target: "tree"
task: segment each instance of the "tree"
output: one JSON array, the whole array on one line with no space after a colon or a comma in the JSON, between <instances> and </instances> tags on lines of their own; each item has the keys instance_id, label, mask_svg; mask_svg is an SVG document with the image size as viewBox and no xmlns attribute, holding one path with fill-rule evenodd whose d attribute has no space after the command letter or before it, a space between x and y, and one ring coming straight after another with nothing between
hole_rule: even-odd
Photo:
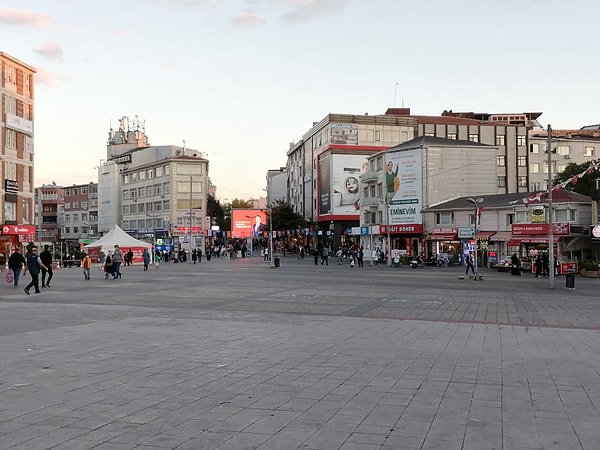
<instances>
[{"instance_id":1,"label":"tree","mask_svg":"<svg viewBox=\"0 0 600 450\"><path fill-rule=\"evenodd\" d=\"M576 180L576 183L569 183L564 189L585 195L590 196L595 186L595 179L600 177L600 171L594 169L591 173L587 174ZM553 185L555 186L585 172L590 166L597 161L591 160L586 162L578 164L576 163L569 163L561 173L557 174L554 178Z\"/></svg>"},{"instance_id":2,"label":"tree","mask_svg":"<svg viewBox=\"0 0 600 450\"><path fill-rule=\"evenodd\" d=\"M289 203L279 200L274 202L271 209L272 211L272 215L271 220L273 229L277 230L286 229L292 229L303 228L305 224L305 221L303 216L295 212L293 208Z\"/></svg>"}]
</instances>

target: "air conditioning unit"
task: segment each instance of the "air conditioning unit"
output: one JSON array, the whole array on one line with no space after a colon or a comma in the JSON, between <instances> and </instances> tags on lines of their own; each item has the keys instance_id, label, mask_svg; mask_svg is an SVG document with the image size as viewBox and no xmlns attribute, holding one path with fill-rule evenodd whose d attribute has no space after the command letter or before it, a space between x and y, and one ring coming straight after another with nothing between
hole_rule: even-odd
<instances>
[{"instance_id":1,"label":"air conditioning unit","mask_svg":"<svg viewBox=\"0 0 600 450\"><path fill-rule=\"evenodd\" d=\"M566 158L564 159L571 159L571 154L567 154L563 156Z\"/></svg>"}]
</instances>

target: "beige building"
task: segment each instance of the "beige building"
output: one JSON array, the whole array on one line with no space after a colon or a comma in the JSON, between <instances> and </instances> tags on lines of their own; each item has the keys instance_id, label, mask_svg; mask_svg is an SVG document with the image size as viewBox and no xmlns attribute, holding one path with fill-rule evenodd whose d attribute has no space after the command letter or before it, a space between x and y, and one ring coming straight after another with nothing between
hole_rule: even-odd
<instances>
[{"instance_id":1,"label":"beige building","mask_svg":"<svg viewBox=\"0 0 600 450\"><path fill-rule=\"evenodd\" d=\"M0 145L1 174L0 197L0 223L7 226L1 228L0 241L0 261L15 246L21 246L26 242L35 240L36 234L34 219L34 77L36 70L32 67L10 55L0 51L0 95L2 104L0 127L2 139Z\"/></svg>"}]
</instances>

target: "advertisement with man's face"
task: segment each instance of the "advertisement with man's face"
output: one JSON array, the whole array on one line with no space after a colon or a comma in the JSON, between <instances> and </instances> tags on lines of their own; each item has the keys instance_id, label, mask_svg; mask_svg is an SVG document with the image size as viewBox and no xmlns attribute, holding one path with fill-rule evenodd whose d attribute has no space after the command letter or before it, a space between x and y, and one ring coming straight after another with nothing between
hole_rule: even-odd
<instances>
[{"instance_id":1,"label":"advertisement with man's face","mask_svg":"<svg viewBox=\"0 0 600 450\"><path fill-rule=\"evenodd\" d=\"M386 154L385 162L386 176L386 193L388 204L388 225L405 224L417 224L422 223L422 158L420 149L413 149L411 150L399 151Z\"/></svg>"},{"instance_id":2,"label":"advertisement with man's face","mask_svg":"<svg viewBox=\"0 0 600 450\"><path fill-rule=\"evenodd\" d=\"M268 231L265 210L255 209L232 209L232 238L254 238L265 237Z\"/></svg>"}]
</instances>

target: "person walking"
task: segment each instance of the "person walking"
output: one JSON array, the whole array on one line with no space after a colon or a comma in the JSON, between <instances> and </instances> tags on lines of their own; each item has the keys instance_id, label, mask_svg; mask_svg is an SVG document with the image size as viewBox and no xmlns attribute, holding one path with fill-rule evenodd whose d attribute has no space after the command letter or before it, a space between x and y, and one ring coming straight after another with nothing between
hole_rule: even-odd
<instances>
[{"instance_id":1,"label":"person walking","mask_svg":"<svg viewBox=\"0 0 600 450\"><path fill-rule=\"evenodd\" d=\"M196 264L197 260L197 250L194 248L192 251L191 257L193 264Z\"/></svg>"},{"instance_id":2,"label":"person walking","mask_svg":"<svg viewBox=\"0 0 600 450\"><path fill-rule=\"evenodd\" d=\"M112 272L113 278L114 280L118 278L120 279L121 277L120 267L123 262L123 254L119 247L119 245L114 245L114 249L112 257L113 270Z\"/></svg>"},{"instance_id":3,"label":"person walking","mask_svg":"<svg viewBox=\"0 0 600 450\"><path fill-rule=\"evenodd\" d=\"M314 248L313 251L314 264L317 265L318 265L319 254L319 250L316 248Z\"/></svg>"},{"instance_id":4,"label":"person walking","mask_svg":"<svg viewBox=\"0 0 600 450\"><path fill-rule=\"evenodd\" d=\"M84 278L86 280L90 280L90 270L92 266L92 261L89 255L85 253L83 253L83 257L81 265L83 270Z\"/></svg>"},{"instance_id":5,"label":"person walking","mask_svg":"<svg viewBox=\"0 0 600 450\"><path fill-rule=\"evenodd\" d=\"M535 278L541 278L542 274L543 266L543 261L542 256L538 254L536 258L534 263L535 267Z\"/></svg>"},{"instance_id":6,"label":"person walking","mask_svg":"<svg viewBox=\"0 0 600 450\"><path fill-rule=\"evenodd\" d=\"M108 279L109 275L113 275L113 262L111 253L110 250L106 256L104 265L105 279L106 280Z\"/></svg>"},{"instance_id":7,"label":"person walking","mask_svg":"<svg viewBox=\"0 0 600 450\"><path fill-rule=\"evenodd\" d=\"M9 258L8 263L9 268L13 273L13 283L15 288L17 288L21 271L25 270L26 260L24 256L20 252L20 250L17 246Z\"/></svg>"},{"instance_id":8,"label":"person walking","mask_svg":"<svg viewBox=\"0 0 600 450\"><path fill-rule=\"evenodd\" d=\"M129 249L125 256L125 265L127 266L131 266L132 264L133 257L133 253L131 249Z\"/></svg>"},{"instance_id":9,"label":"person walking","mask_svg":"<svg viewBox=\"0 0 600 450\"><path fill-rule=\"evenodd\" d=\"M41 260L45 267L46 268L42 267L41 272L42 273L41 280L42 288L50 288L50 282L53 276L52 259L52 255L49 249L49 245L44 245L44 249L39 255Z\"/></svg>"},{"instance_id":10,"label":"person walking","mask_svg":"<svg viewBox=\"0 0 600 450\"><path fill-rule=\"evenodd\" d=\"M364 255L364 248L362 245L357 252L356 257L357 255L357 259L358 267L364 267L363 261Z\"/></svg>"},{"instance_id":11,"label":"person walking","mask_svg":"<svg viewBox=\"0 0 600 450\"><path fill-rule=\"evenodd\" d=\"M39 275L41 268L45 268L45 266L42 262L37 252L37 246L33 245L30 245L26 254L26 267L30 274L32 279L30 283L24 288L24 292L28 295L30 295L30 290L33 286L35 289L35 293L41 293L39 285Z\"/></svg>"},{"instance_id":12,"label":"person walking","mask_svg":"<svg viewBox=\"0 0 600 450\"><path fill-rule=\"evenodd\" d=\"M475 271L473 261L472 255L468 254L466 256L466 275L470 274L469 273L469 269L471 269L473 275L475 275Z\"/></svg>"},{"instance_id":13,"label":"person walking","mask_svg":"<svg viewBox=\"0 0 600 450\"><path fill-rule=\"evenodd\" d=\"M325 265L328 265L329 255L329 249L325 246L324 246L321 251L321 264L322 266L325 262Z\"/></svg>"},{"instance_id":14,"label":"person walking","mask_svg":"<svg viewBox=\"0 0 600 450\"><path fill-rule=\"evenodd\" d=\"M144 268L144 269L142 270L147 271L150 263L151 257L151 256L147 248L145 248L142 255Z\"/></svg>"}]
</instances>

